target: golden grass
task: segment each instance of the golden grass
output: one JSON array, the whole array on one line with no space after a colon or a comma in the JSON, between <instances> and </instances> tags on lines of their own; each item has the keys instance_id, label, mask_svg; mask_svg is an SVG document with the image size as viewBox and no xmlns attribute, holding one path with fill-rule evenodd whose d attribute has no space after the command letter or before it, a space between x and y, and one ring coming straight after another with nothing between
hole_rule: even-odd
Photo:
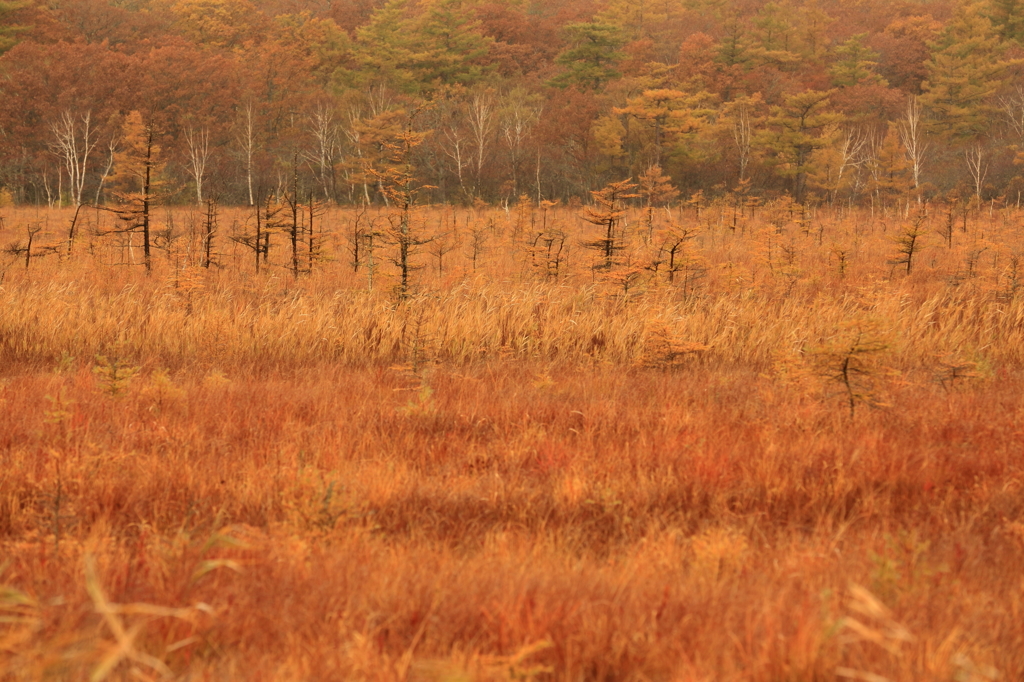
<instances>
[{"instance_id":1,"label":"golden grass","mask_svg":"<svg viewBox=\"0 0 1024 682\"><path fill-rule=\"evenodd\" d=\"M184 234L147 275L111 237L83 236L70 259L7 260L0 296L0 679L377 680L1006 680L1024 677L1024 372L1024 305L1014 282L1021 214L996 210L975 215L951 247L931 236L908 276L892 263L900 217L821 211L806 226L772 208L733 223L730 208L671 216L700 232L687 246L690 281L647 269L659 243L631 231L620 272L594 271L574 212L425 209L417 215L423 235L452 224L460 230L440 272L425 245L408 299L396 298L383 263L371 292L364 268L354 272L344 249L354 212L334 209L325 218L325 249L312 275L291 276L282 243L262 272L224 240L217 269L198 268L187 210L172 215ZM535 263L531 226L543 220L567 232L570 252L556 279ZM36 220L55 244L69 214L8 210L3 244ZM473 230L488 236L474 269L466 244ZM221 224L244 223L245 211L226 211ZM842 360L859 371L840 381Z\"/></svg>"}]
</instances>

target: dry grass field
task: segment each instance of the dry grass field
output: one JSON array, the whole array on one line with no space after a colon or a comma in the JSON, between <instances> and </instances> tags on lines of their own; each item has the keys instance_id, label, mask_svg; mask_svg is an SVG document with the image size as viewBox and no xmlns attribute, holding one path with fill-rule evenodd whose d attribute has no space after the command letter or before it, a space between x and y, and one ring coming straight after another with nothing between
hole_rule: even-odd
<instances>
[{"instance_id":1,"label":"dry grass field","mask_svg":"<svg viewBox=\"0 0 1024 682\"><path fill-rule=\"evenodd\" d=\"M144 268L140 235L115 234L112 215L83 210L69 256L70 210L4 209L0 237L0 429L0 680L753 680L1024 680L1024 213L1013 207L932 205L900 211L801 209L783 201L755 207L723 203L669 210L632 209L615 218L613 251L580 207L420 208L411 215L410 287L401 294L393 224L386 209L322 211L293 258L288 233L276 232L257 273L251 210L221 209L206 268L203 210L158 210L150 272Z\"/></svg>"}]
</instances>

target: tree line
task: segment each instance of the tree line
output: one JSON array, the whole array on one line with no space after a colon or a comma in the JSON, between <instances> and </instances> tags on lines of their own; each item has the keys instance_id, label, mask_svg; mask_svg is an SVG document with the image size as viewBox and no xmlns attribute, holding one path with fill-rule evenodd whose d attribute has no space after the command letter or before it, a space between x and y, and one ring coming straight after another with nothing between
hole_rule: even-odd
<instances>
[{"instance_id":1,"label":"tree line","mask_svg":"<svg viewBox=\"0 0 1024 682\"><path fill-rule=\"evenodd\" d=\"M1018 202L1024 185L1024 10L1012 0L912 2L813 0L630 0L537 2L532 0L278 0L256 4L243 0L9 0L0 6L0 202L45 205L130 204L142 194L165 203L259 204L262 197L303 193L316 202L388 205L394 147L415 134L404 168L422 201L468 204L590 200L590 192L625 178L658 177L686 198L731 194L744 200L787 193L802 202L904 205L937 195ZM138 172L139 136L146 137L151 155L148 180Z\"/></svg>"}]
</instances>

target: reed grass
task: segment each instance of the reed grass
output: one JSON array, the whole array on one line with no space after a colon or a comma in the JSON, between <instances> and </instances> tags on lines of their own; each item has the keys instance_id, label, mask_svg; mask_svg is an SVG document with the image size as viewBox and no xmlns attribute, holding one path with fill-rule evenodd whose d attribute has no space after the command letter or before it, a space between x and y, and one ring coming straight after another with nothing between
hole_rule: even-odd
<instances>
[{"instance_id":1,"label":"reed grass","mask_svg":"<svg viewBox=\"0 0 1024 682\"><path fill-rule=\"evenodd\" d=\"M71 256L5 261L0 289L0 679L365 680L986 680L1024 677L1024 586L1019 569L1024 552L1024 376L1021 359L1024 318L1012 260L1023 246L1015 210L975 213L952 246L927 238L910 277L892 268L894 234L904 216L819 210L806 226L783 220L771 208L732 227L728 206L665 216L700 229L687 247L695 278L685 283L647 267L658 249L638 230L627 233L630 280L593 267L575 212L554 209L545 219L567 233L572 249L557 278L532 264L530 210L421 209L418 230L452 224L488 233L487 251L476 259L456 248L440 273L424 251L411 297L395 296L382 263L373 290L344 250L354 213L337 208L325 216L324 250L312 273L292 276L282 250L260 273L225 241L216 268L198 267L187 210L176 215L184 233L147 276L122 243L86 234ZM835 364L851 333L869 334L877 350L863 360L862 404L848 411ZM59 242L66 215L22 209L5 213L6 242L30 221L49 222L40 243ZM228 210L221 224L245 221Z\"/></svg>"}]
</instances>

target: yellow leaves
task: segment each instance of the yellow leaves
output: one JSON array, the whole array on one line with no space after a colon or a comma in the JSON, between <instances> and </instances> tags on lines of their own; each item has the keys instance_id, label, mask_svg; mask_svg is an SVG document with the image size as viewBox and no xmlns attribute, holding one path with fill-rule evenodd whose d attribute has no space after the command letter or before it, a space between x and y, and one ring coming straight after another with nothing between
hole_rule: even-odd
<instances>
[{"instance_id":1,"label":"yellow leaves","mask_svg":"<svg viewBox=\"0 0 1024 682\"><path fill-rule=\"evenodd\" d=\"M199 43L221 47L238 47L246 39L253 28L253 20L259 13L256 7L246 0L179 0L171 8L177 19L178 27L186 36Z\"/></svg>"},{"instance_id":2,"label":"yellow leaves","mask_svg":"<svg viewBox=\"0 0 1024 682\"><path fill-rule=\"evenodd\" d=\"M214 369L210 371L203 380L203 385L207 390L214 389L212 390L222 389L228 386L232 383L231 379L227 377L223 371Z\"/></svg>"},{"instance_id":3,"label":"yellow leaves","mask_svg":"<svg viewBox=\"0 0 1024 682\"><path fill-rule=\"evenodd\" d=\"M161 158L162 150L157 141L156 133L151 124L147 123L140 112L136 110L130 112L123 123L119 151L114 154L113 174L109 182L124 203L131 203L143 200L151 201L154 189L160 185L159 177L163 167Z\"/></svg>"},{"instance_id":4,"label":"yellow leaves","mask_svg":"<svg viewBox=\"0 0 1024 682\"><path fill-rule=\"evenodd\" d=\"M613 108L613 114L631 116L641 121L652 122L667 132L678 134L687 134L695 132L702 126L709 122L714 110L712 108L716 98L710 93L703 91L691 94L678 90L665 88L646 90L640 96L629 99L625 107Z\"/></svg>"},{"instance_id":5,"label":"yellow leaves","mask_svg":"<svg viewBox=\"0 0 1024 682\"><path fill-rule=\"evenodd\" d=\"M648 332L644 341L643 350L637 362L639 366L647 368L667 369L682 366L710 349L708 345L702 343L679 341L666 325L659 324L652 327Z\"/></svg>"},{"instance_id":6,"label":"yellow leaves","mask_svg":"<svg viewBox=\"0 0 1024 682\"><path fill-rule=\"evenodd\" d=\"M97 355L95 364L92 370L101 384L104 391L113 397L121 396L127 389L129 383L141 369L137 366L133 366L118 358L111 359L103 355Z\"/></svg>"},{"instance_id":7,"label":"yellow leaves","mask_svg":"<svg viewBox=\"0 0 1024 682\"><path fill-rule=\"evenodd\" d=\"M623 143L627 131L618 116L606 115L597 119L592 126L592 131L599 153L617 160L624 156Z\"/></svg>"},{"instance_id":8,"label":"yellow leaves","mask_svg":"<svg viewBox=\"0 0 1024 682\"><path fill-rule=\"evenodd\" d=\"M649 206L667 204L679 197L679 190L675 188L670 177L664 175L660 165L654 164L644 171L639 178L639 188L638 192L647 202Z\"/></svg>"},{"instance_id":9,"label":"yellow leaves","mask_svg":"<svg viewBox=\"0 0 1024 682\"><path fill-rule=\"evenodd\" d=\"M158 369L152 373L147 384L140 391L142 397L152 403L150 409L154 412L159 412L171 405L184 403L188 394L184 389L176 385L166 369Z\"/></svg>"}]
</instances>

